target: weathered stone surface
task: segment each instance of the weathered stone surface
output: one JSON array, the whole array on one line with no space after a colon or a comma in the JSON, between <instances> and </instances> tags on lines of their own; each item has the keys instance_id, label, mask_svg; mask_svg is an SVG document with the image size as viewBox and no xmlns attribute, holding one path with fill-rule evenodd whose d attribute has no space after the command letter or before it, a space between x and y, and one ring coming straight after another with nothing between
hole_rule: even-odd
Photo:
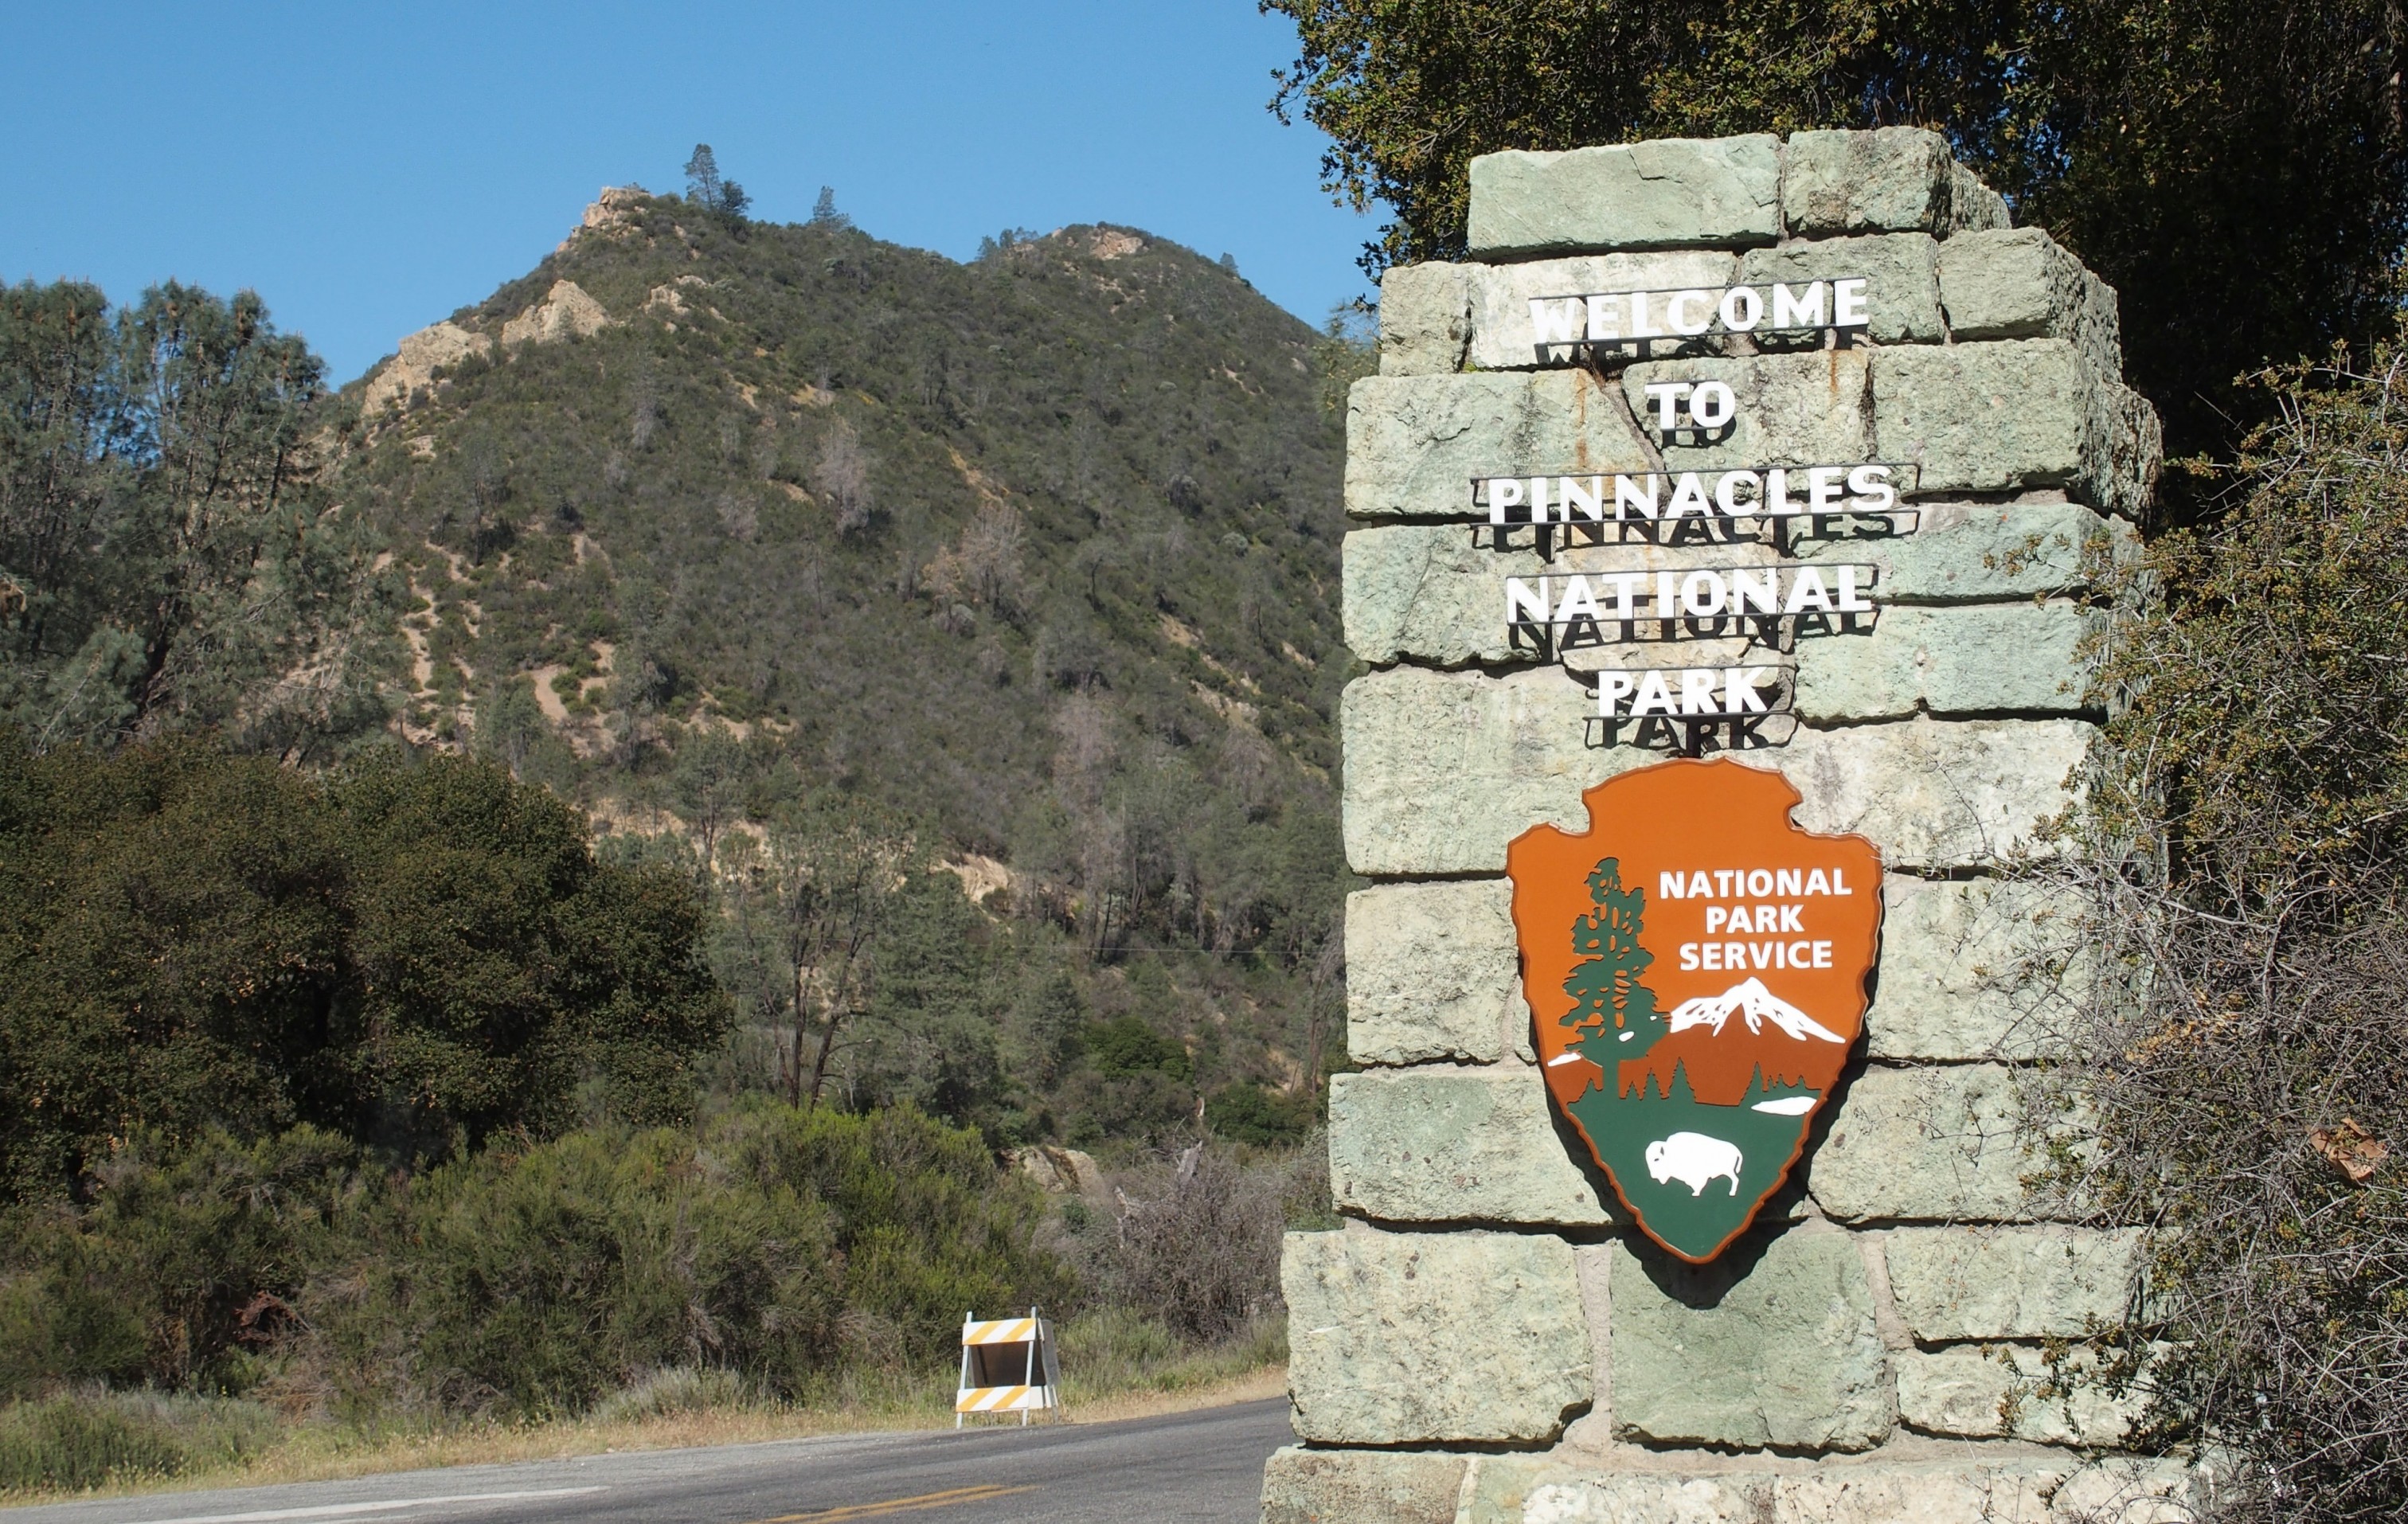
<instances>
[{"instance_id":1,"label":"weathered stone surface","mask_svg":"<svg viewBox=\"0 0 2408 1524\"><path fill-rule=\"evenodd\" d=\"M1994 1344L1984 1346L1960 1345L1896 1355L1900 1422L1928 1433L1972 1438L2016 1438L2035 1443L2111 1447L2128 1437L2147 1403L2141 1392L2110 1390L2090 1350L2073 1347L2053 1367L2041 1348L2026 1344Z\"/></svg>"},{"instance_id":2,"label":"weathered stone surface","mask_svg":"<svg viewBox=\"0 0 2408 1524\"><path fill-rule=\"evenodd\" d=\"M1584 1465L1567 1456L1483 1456L1472 1460L1459 1524L2194 1524L2204 1489L2199 1478L2176 1461L2126 1459L2090 1460L2002 1448L2000 1452L1903 1460L1886 1450L1864 1457L1828 1457L1813 1464L1698 1456L1679 1471L1646 1457L1621 1467L1606 1460Z\"/></svg>"},{"instance_id":3,"label":"weathered stone surface","mask_svg":"<svg viewBox=\"0 0 2408 1524\"><path fill-rule=\"evenodd\" d=\"M2030 1217L2034 1210L2021 1179L2041 1164L2023 1136L2024 1109L2013 1071L1999 1065L1977 1064L1939 1068L1869 1068L1850 1084L1823 1146L1811 1158L1811 1193L1828 1214L1842 1220L2013 1220Z\"/></svg>"},{"instance_id":4,"label":"weathered stone surface","mask_svg":"<svg viewBox=\"0 0 2408 1524\"><path fill-rule=\"evenodd\" d=\"M1341 1231L1286 1235L1282 1269L1283 1290L1290 1312L1290 1378L1295 1434L1307 1443L1371 1445L1545 1441L1559 1431L1568 1415L1593 1400L1592 1361L1571 1247L1550 1236L1482 1232L1396 1234L1352 1227Z\"/></svg>"},{"instance_id":5,"label":"weathered stone surface","mask_svg":"<svg viewBox=\"0 0 2408 1524\"><path fill-rule=\"evenodd\" d=\"M1756 286L1777 281L1796 286L1813 280L1855 277L1867 278L1867 337L1876 344L1939 343L1945 336L1937 263L1941 246L1926 232L1825 238L1750 251L1742 260L1738 282ZM1786 342L1818 349L1824 341L1820 334L1784 336L1758 333L1756 342L1765 348Z\"/></svg>"},{"instance_id":6,"label":"weathered stone surface","mask_svg":"<svg viewBox=\"0 0 2408 1524\"><path fill-rule=\"evenodd\" d=\"M1956 163L1944 138L1922 128L1892 127L1867 131L1825 130L1791 133L1785 144L1782 190L1783 218L1790 233L1813 237L1854 233L1917 230L1943 236L1961 229L2006 225L2005 202Z\"/></svg>"},{"instance_id":7,"label":"weathered stone surface","mask_svg":"<svg viewBox=\"0 0 2408 1524\"><path fill-rule=\"evenodd\" d=\"M2115 381L2104 387L2109 444L2105 467L2092 486L2097 501L2107 510L2139 521L2151 501L2162 464L2162 423L2152 403L2136 392Z\"/></svg>"},{"instance_id":8,"label":"weathered stone surface","mask_svg":"<svg viewBox=\"0 0 2408 1524\"><path fill-rule=\"evenodd\" d=\"M1897 1418L1887 1363L1862 1258L1847 1234L1810 1226L1783 1233L1743 1274L1728 1263L1687 1267L1656 1251L1644 1262L1627 1247L1616 1256L1612 1275L1613 1418L1619 1434L1641 1441L1756 1447L1863 1450L1885 1440Z\"/></svg>"},{"instance_id":9,"label":"weathered stone surface","mask_svg":"<svg viewBox=\"0 0 2408 1524\"><path fill-rule=\"evenodd\" d=\"M2107 411L2097 375L2069 340L2042 340L1904 347L1874 352L1871 367L1877 449L1882 459L1918 465L1918 491L2000 491L2037 486L2084 487L2104 470L2109 447Z\"/></svg>"},{"instance_id":10,"label":"weathered stone surface","mask_svg":"<svg viewBox=\"0 0 2408 1524\"><path fill-rule=\"evenodd\" d=\"M1570 345L1538 349L1529 306L1531 299L1591 295L1723 288L1734 280L1738 261L1732 253L1706 249L1590 255L1470 266L1470 362L1484 370L1569 363L1575 355ZM1679 340L1645 340L1669 353Z\"/></svg>"},{"instance_id":11,"label":"weathered stone surface","mask_svg":"<svg viewBox=\"0 0 2408 1524\"><path fill-rule=\"evenodd\" d=\"M1529 635L1516 642L1505 613L1505 579L1595 572L1765 566L1780 559L1770 547L1757 543L1668 547L1643 543L1559 550L1554 561L1541 561L1526 532L1521 548L1501 552L1488 548L1483 531L1476 525L1381 525L1349 533L1342 554L1342 606L1347 643L1361 659L1375 665L1403 659L1445 666L1514 664L1540 659L1537 645Z\"/></svg>"},{"instance_id":12,"label":"weathered stone surface","mask_svg":"<svg viewBox=\"0 0 2408 1524\"><path fill-rule=\"evenodd\" d=\"M2075 603L2020 603L1946 607L1896 606L1882 608L1869 634L1847 634L1799 641L1795 712L1810 720L1902 718L1922 711L1937 715L2078 712L2086 710L2086 665L2079 651L2086 627L2086 613Z\"/></svg>"},{"instance_id":13,"label":"weathered stone surface","mask_svg":"<svg viewBox=\"0 0 2408 1524\"><path fill-rule=\"evenodd\" d=\"M1261 1524L1454 1524L1468 1459L1460 1455L1388 1451L1312 1450L1291 1445L1273 1452L1266 1466L1262 1495Z\"/></svg>"},{"instance_id":14,"label":"weathered stone surface","mask_svg":"<svg viewBox=\"0 0 2408 1524\"><path fill-rule=\"evenodd\" d=\"M1800 666L1820 671L1821 687L1807 713L1869 717L1913 712L1919 701L1938 712L2071 712L2082 707L2073 663L2077 617L2068 606L1999 602L1985 609L1957 607L1969 599L1928 597L1931 588L1974 590L1998 600L2081 585L2083 551L2073 535L2114 523L2118 540L2131 541L2130 525L2072 504L2055 504L2019 514L1978 505L1942 505L1942 512L1976 518L1964 534L1935 528L1936 546L1914 537L1805 542L1798 559L1873 565L1881 611L1872 632L1800 641ZM1496 552L1477 525L1413 523L1374 525L1349 533L1342 555L1342 603L1347 644L1373 666L1403 660L1440 666L1506 666L1541 660L1541 643L1531 634L1515 635L1505 613L1504 581L1586 573L1766 566L1783 559L1761 543L1666 547L1643 543L1561 549L1547 562L1528 544ZM1726 641L1588 647L1563 654L1574 669L1631 666L1721 665L1770 657L1742 634ZM1974 651L1969 644L2042 639L2045 646ZM1952 643L1919 654L1916 643L1936 638Z\"/></svg>"},{"instance_id":15,"label":"weathered stone surface","mask_svg":"<svg viewBox=\"0 0 2408 1524\"><path fill-rule=\"evenodd\" d=\"M1100 1170L1092 1156L1081 1150L1040 1144L1013 1149L1012 1161L1049 1194L1082 1194L1100 1191L1104 1184Z\"/></svg>"},{"instance_id":16,"label":"weathered stone surface","mask_svg":"<svg viewBox=\"0 0 2408 1524\"><path fill-rule=\"evenodd\" d=\"M1611 1220L1597 1186L1577 1165L1556 1131L1542 1077L1535 1068L1418 1068L1333 1075L1329 1094L1329 1150L1332 1195L1340 1210L1394 1222L1493 1221L1502 1223L1595 1226Z\"/></svg>"},{"instance_id":17,"label":"weathered stone surface","mask_svg":"<svg viewBox=\"0 0 2408 1524\"><path fill-rule=\"evenodd\" d=\"M1936 881L1892 873L1885 881L1885 907L1876 994L1866 1016L1868 1050L1876 1058L1942 1060L2034 1057L2050 1048L2046 1016L2051 996L2079 993L2083 981L2077 963L2068 974L2051 974L2048 970L2073 962L2067 909L2038 886L1994 880Z\"/></svg>"},{"instance_id":18,"label":"weathered stone surface","mask_svg":"<svg viewBox=\"0 0 2408 1524\"><path fill-rule=\"evenodd\" d=\"M1452 1059L1492 1064L1507 1050L1507 1031L1526 1032L1530 1019L1521 996L1507 880L1379 884L1348 896L1345 938L1350 1056L1359 1064L1397 1065Z\"/></svg>"},{"instance_id":19,"label":"weathered stone surface","mask_svg":"<svg viewBox=\"0 0 2408 1524\"><path fill-rule=\"evenodd\" d=\"M1978 176L1960 163L1951 167L1951 236L2008 228L2012 223L2012 212L2004 196L1983 182Z\"/></svg>"},{"instance_id":20,"label":"weathered stone surface","mask_svg":"<svg viewBox=\"0 0 2408 1524\"><path fill-rule=\"evenodd\" d=\"M2015 1227L1902 1228L1883 1235L1883 1249L1898 1312L1918 1341L1933 1343L1972 1340L2075 1337L2123 1322L2142 1267L2139 1229L2102 1230L2054 1225Z\"/></svg>"},{"instance_id":21,"label":"weathered stone surface","mask_svg":"<svg viewBox=\"0 0 2408 1524\"><path fill-rule=\"evenodd\" d=\"M1584 830L1581 789L1658 757L1636 747L1589 748L1581 720L1594 706L1572 679L1549 668L1492 676L1403 667L1370 674L1349 686L1340 704L1345 768L1343 826L1349 861L1355 870L1374 877L1502 871L1507 841L1541 821ZM1781 770L1798 784L1804 798L1794 818L1809 830L1864 832L1880 845L1893 869L1978 865L2028 842L2035 826L2069 802L2068 781L2095 731L2081 720L1941 722L1919 720L1821 731L1801 727L1788 746L1744 753L1746 764Z\"/></svg>"},{"instance_id":22,"label":"weathered stone surface","mask_svg":"<svg viewBox=\"0 0 2408 1524\"><path fill-rule=\"evenodd\" d=\"M1625 146L1586 148L1556 152L1514 151L1476 156L1469 165L1469 248L1475 257L1498 254L1670 248L1695 246L1740 248L1773 242L1780 235L1780 144L1769 134L1711 139L1663 139Z\"/></svg>"},{"instance_id":23,"label":"weathered stone surface","mask_svg":"<svg viewBox=\"0 0 2408 1524\"><path fill-rule=\"evenodd\" d=\"M1810 1474L1784 1477L1776 1483L1770 1524L2002 1524L2006 1520L2056 1524L2197 1524L2194 1477L2177 1462L2125 1460L2036 1462L2019 1457L1977 1455L1949 1461L1886 1466L1874 1463L1824 1465Z\"/></svg>"},{"instance_id":24,"label":"weathered stone surface","mask_svg":"<svg viewBox=\"0 0 2408 1524\"><path fill-rule=\"evenodd\" d=\"M1728 1473L1712 1475L1613 1472L1582 1474L1557 1462L1551 1464L1484 1463L1469 1518L1487 1524L1763 1524L1770 1517L1776 1480L1769 1474Z\"/></svg>"},{"instance_id":25,"label":"weathered stone surface","mask_svg":"<svg viewBox=\"0 0 2408 1524\"><path fill-rule=\"evenodd\" d=\"M1736 357L1710 357L1634 365L1623 373L1623 387L1632 413L1649 439L1658 442L1667 467L1673 470L1714 470L1778 465L1842 464L1870 459L1866 404L1870 353L1860 350L1831 350L1809 352ZM1661 432L1659 409L1644 389L1659 382L1711 381L1730 385L1738 407L1734 421L1710 438L1690 427L1667 437Z\"/></svg>"},{"instance_id":26,"label":"weathered stone surface","mask_svg":"<svg viewBox=\"0 0 2408 1524\"><path fill-rule=\"evenodd\" d=\"M433 384L435 369L455 367L466 359L490 353L494 343L488 336L460 326L445 320L400 339L396 354L371 376L362 394L362 416L372 420L390 404L407 403L417 390Z\"/></svg>"},{"instance_id":27,"label":"weathered stone surface","mask_svg":"<svg viewBox=\"0 0 2408 1524\"><path fill-rule=\"evenodd\" d=\"M1575 646L1557 651L1556 659L1562 669L1586 682L1602 671L1734 666L1763 667L1795 671L1795 657L1762 646L1747 634L1721 638Z\"/></svg>"},{"instance_id":28,"label":"weathered stone surface","mask_svg":"<svg viewBox=\"0 0 2408 1524\"><path fill-rule=\"evenodd\" d=\"M1628 472L1654 467L1617 387L1580 369L1539 372L1371 377L1356 382L1350 395L1344 500L1348 513L1360 517L1468 517L1472 477L1540 470Z\"/></svg>"},{"instance_id":29,"label":"weathered stone surface","mask_svg":"<svg viewBox=\"0 0 2408 1524\"><path fill-rule=\"evenodd\" d=\"M527 342L556 342L574 338L589 337L615 323L604 308L573 281L559 279L551 289L543 302L531 306L504 324L500 340L505 349Z\"/></svg>"},{"instance_id":30,"label":"weathered stone surface","mask_svg":"<svg viewBox=\"0 0 2408 1524\"><path fill-rule=\"evenodd\" d=\"M1794 554L1801 560L1866 562L1879 568L1879 594L1883 603L1947 602L2018 598L2079 589L2089 579L2085 551L2102 561L2129 554L2138 544L2138 533L2127 520L2106 518L2084 504L2062 500L1999 503L1918 502L1907 510L1916 515L1914 532L1876 539L1842 539L1800 541Z\"/></svg>"},{"instance_id":31,"label":"weathered stone surface","mask_svg":"<svg viewBox=\"0 0 2408 1524\"><path fill-rule=\"evenodd\" d=\"M2121 373L2120 326L2116 294L2040 228L2023 228L1971 233L1949 239L1938 252L1937 271L1940 295L1950 330L1959 341L2055 338L2071 340L2100 375L2114 377Z\"/></svg>"},{"instance_id":32,"label":"weathered stone surface","mask_svg":"<svg viewBox=\"0 0 2408 1524\"><path fill-rule=\"evenodd\" d=\"M1875 445L1880 459L1918 466L1918 492L2001 491L2054 485L2104 511L2138 517L2155 483L2162 439L2154 408L2113 377L2097 371L2071 340L2052 338L1878 349L1870 355Z\"/></svg>"},{"instance_id":33,"label":"weathered stone surface","mask_svg":"<svg viewBox=\"0 0 2408 1524\"><path fill-rule=\"evenodd\" d=\"M1381 277L1379 373L1390 376L1454 373L1461 368L1470 338L1470 266L1437 262L1390 266Z\"/></svg>"},{"instance_id":34,"label":"weathered stone surface","mask_svg":"<svg viewBox=\"0 0 2408 1524\"><path fill-rule=\"evenodd\" d=\"M1536 576L1542 568L1534 549L1498 552L1485 548L1480 528L1459 525L1402 524L1355 529L1344 538L1341 559L1343 628L1348 646L1365 662L1381 666L1405 657L1448 666L1535 659L1530 652L1515 653L1503 611L1502 580L1509 575Z\"/></svg>"},{"instance_id":35,"label":"weathered stone surface","mask_svg":"<svg viewBox=\"0 0 2408 1524\"><path fill-rule=\"evenodd\" d=\"M2175 1461L2115 1458L2097 1459L2071 1474L2051 1497L2052 1519L2086 1523L2110 1518L2119 1524L2192 1524L2208 1515L2214 1493L2211 1475L2204 1469L2194 1471Z\"/></svg>"}]
</instances>

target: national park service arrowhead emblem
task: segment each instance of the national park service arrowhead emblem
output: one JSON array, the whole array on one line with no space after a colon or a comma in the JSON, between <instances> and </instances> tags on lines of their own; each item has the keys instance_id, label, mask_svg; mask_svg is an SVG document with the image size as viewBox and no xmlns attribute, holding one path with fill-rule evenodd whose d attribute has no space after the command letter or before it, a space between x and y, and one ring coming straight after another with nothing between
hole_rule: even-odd
<instances>
[{"instance_id":1,"label":"national park service arrowhead emblem","mask_svg":"<svg viewBox=\"0 0 2408 1524\"><path fill-rule=\"evenodd\" d=\"M1788 1175L1860 1032L1878 949L1882 908L1879 851L1862 836L1808 833L1789 819L1801 796L1783 774L1722 759L1670 761L1623 774L1585 791L1590 828L1582 835L1541 825L1512 841L1507 854L1525 989L1548 1089L1643 1229L1676 1257L1702 1264L1735 1239Z\"/></svg>"}]
</instances>

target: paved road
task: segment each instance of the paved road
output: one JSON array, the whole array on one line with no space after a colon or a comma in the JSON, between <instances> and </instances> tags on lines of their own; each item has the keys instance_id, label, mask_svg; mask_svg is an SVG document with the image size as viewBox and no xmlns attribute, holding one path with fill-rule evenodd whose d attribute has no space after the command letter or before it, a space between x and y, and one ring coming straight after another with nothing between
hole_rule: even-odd
<instances>
[{"instance_id":1,"label":"paved road","mask_svg":"<svg viewBox=\"0 0 2408 1524\"><path fill-rule=\"evenodd\" d=\"M825 1524L883 1518L947 1524L1250 1524L1256 1519L1263 1460L1291 1434L1284 1398L1163 1417L1096 1424L838 1437L394 1474L345 1481L228 1489L1 1510L0 1524L304 1524L317 1520L373 1524Z\"/></svg>"}]
</instances>

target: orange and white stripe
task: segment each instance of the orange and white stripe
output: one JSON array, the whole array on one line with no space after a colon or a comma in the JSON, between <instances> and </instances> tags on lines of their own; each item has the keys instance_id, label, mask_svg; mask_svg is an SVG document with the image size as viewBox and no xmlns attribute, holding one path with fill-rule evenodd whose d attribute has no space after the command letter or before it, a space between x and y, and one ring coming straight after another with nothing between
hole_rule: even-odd
<instances>
[{"instance_id":1,"label":"orange and white stripe","mask_svg":"<svg viewBox=\"0 0 2408 1524\"><path fill-rule=\"evenodd\" d=\"M956 1413L994 1413L1050 1409L1054 1404L1051 1389L1041 1386L1019 1385L962 1389L957 1397Z\"/></svg>"},{"instance_id":2,"label":"orange and white stripe","mask_svg":"<svg viewBox=\"0 0 2408 1524\"><path fill-rule=\"evenodd\" d=\"M965 1322L961 1340L964 1345L977 1345L1024 1343L1037 1336L1040 1320L1032 1317Z\"/></svg>"}]
</instances>

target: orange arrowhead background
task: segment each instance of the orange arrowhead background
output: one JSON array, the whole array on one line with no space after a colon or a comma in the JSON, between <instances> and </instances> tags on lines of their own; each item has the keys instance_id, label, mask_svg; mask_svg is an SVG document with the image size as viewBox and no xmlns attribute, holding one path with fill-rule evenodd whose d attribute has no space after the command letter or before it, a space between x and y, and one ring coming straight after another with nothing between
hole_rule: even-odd
<instances>
[{"instance_id":1,"label":"orange arrowhead background","mask_svg":"<svg viewBox=\"0 0 2408 1524\"><path fill-rule=\"evenodd\" d=\"M1680 1258L1704 1263L1734 1240L1787 1176L1859 1037L1878 953L1881 910L1879 851L1863 836L1810 834L1788 818L1802 796L1783 774L1722 759L1670 761L1618 776L1584 792L1590 829L1578 835L1542 825L1511 842L1507 858L1524 981L1548 1089L1642 1228ZM1568 991L1576 969L1596 963L1575 944L1576 923L1594 926L1606 863L1646 955L1625 1012ZM1677 1010L1690 999L1720 1000L1750 979L1839 1040L1790 1037L1770 1018L1750 1032L1743 1012L1670 1031ZM1678 1136L1728 1146L1744 1161L1732 1169L1728 1195L1658 1177L1646 1147ZM1761 871L1775 884L1821 882L1843 894L1720 893L1705 899L1667 895L1661 875L1677 872L1688 886L1717 870ZM1748 929L1708 931L1710 909L1743 908ZM1810 1095L1813 1108L1794 1116L1765 1110L1801 1105ZM1741 967L1705 967L1707 957L1727 960L1736 947ZM1756 931L1759 918L1790 929Z\"/></svg>"}]
</instances>

